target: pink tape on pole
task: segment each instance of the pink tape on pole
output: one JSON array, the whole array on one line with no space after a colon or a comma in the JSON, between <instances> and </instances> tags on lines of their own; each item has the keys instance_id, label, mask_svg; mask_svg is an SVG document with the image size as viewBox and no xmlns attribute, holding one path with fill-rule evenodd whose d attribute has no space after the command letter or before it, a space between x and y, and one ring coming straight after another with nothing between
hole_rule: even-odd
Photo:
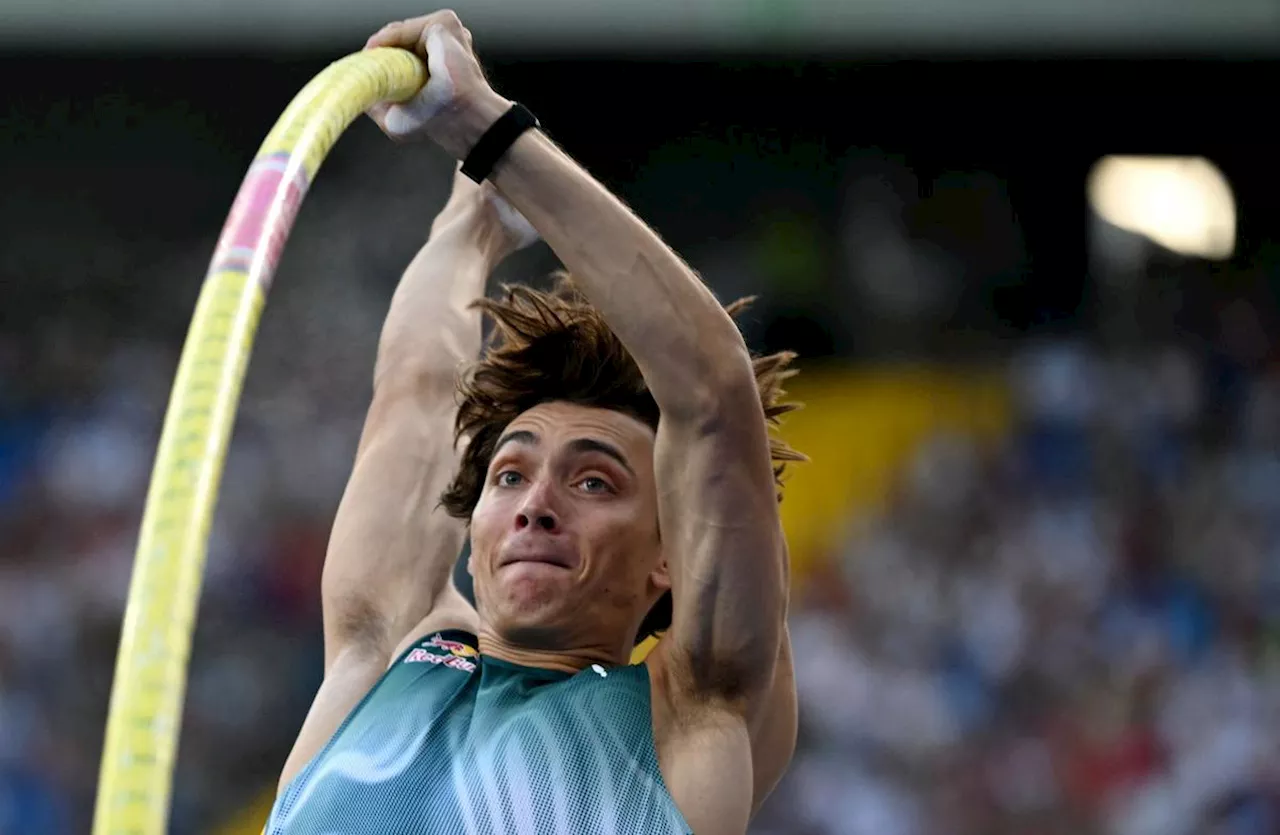
<instances>
[{"instance_id":1,"label":"pink tape on pole","mask_svg":"<svg viewBox=\"0 0 1280 835\"><path fill-rule=\"evenodd\" d=\"M246 175L219 239L212 262L210 274L227 271L245 272L261 285L264 293L268 289L292 225L309 185L303 165L290 165L290 155L278 153L255 160ZM286 188L280 187L291 173Z\"/></svg>"}]
</instances>

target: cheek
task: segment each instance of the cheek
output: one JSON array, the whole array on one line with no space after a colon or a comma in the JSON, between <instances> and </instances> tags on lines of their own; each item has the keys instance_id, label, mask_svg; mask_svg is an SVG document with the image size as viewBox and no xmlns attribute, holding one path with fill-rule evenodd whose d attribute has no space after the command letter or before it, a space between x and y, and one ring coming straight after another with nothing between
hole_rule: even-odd
<instances>
[{"instance_id":1,"label":"cheek","mask_svg":"<svg viewBox=\"0 0 1280 835\"><path fill-rule=\"evenodd\" d=\"M488 496L483 496L473 512L470 522L470 538L472 543L473 553L485 553L497 540L501 533L503 513L499 503Z\"/></svg>"},{"instance_id":2,"label":"cheek","mask_svg":"<svg viewBox=\"0 0 1280 835\"><path fill-rule=\"evenodd\" d=\"M619 502L588 508L578 515L577 526L594 541L602 545L624 543L630 537L634 537L637 531L636 518L636 508L629 502Z\"/></svg>"},{"instance_id":3,"label":"cheek","mask_svg":"<svg viewBox=\"0 0 1280 835\"><path fill-rule=\"evenodd\" d=\"M612 508L607 512L593 514L589 522L588 538L594 545L604 564L602 573L612 578L643 577L651 570L651 558L660 545L657 533L657 523L654 514L637 503L637 506Z\"/></svg>"}]
</instances>

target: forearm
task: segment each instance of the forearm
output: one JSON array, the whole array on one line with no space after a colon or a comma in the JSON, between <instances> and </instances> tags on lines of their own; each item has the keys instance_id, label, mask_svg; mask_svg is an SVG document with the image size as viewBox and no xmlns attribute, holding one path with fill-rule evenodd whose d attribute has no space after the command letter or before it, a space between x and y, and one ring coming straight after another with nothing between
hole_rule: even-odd
<instances>
[{"instance_id":1,"label":"forearm","mask_svg":"<svg viewBox=\"0 0 1280 835\"><path fill-rule=\"evenodd\" d=\"M786 560L776 517L776 495L765 419L749 354L736 324L701 280L651 229L541 133L529 130L512 145L490 176L496 188L538 230L635 359L662 414L655 447L662 531L672 546L671 571L675 604L674 639L701 670L730 672L717 681L698 679L698 688L725 687L756 702L773 669L759 660L776 652L785 613Z\"/></svg>"},{"instance_id":2,"label":"forearm","mask_svg":"<svg viewBox=\"0 0 1280 835\"><path fill-rule=\"evenodd\" d=\"M455 378L461 365L476 358L480 341L479 315L466 307L483 292L487 275L509 249L489 206L478 200L473 203L452 201L434 225L428 241L407 268L396 291L380 339L373 395L352 472L335 520L322 577L327 655L331 662L343 648L353 643L387 652L429 610L447 581L463 537L461 525L438 508L439 496L453 474L458 452L454 446Z\"/></svg>"},{"instance_id":3,"label":"forearm","mask_svg":"<svg viewBox=\"0 0 1280 835\"><path fill-rule=\"evenodd\" d=\"M381 334L374 377L376 389L435 383L451 391L458 367L477 358L481 337L480 316L467 305L484 294L486 279L507 251L497 222L485 215L490 209L478 203L437 217L429 238L406 269L395 292Z\"/></svg>"},{"instance_id":4,"label":"forearm","mask_svg":"<svg viewBox=\"0 0 1280 835\"><path fill-rule=\"evenodd\" d=\"M597 307L636 360L660 408L670 417L703 405L722 380L752 381L749 355L735 324L696 274L646 224L539 131L527 131L506 153L490 178L501 194L527 218L564 264L590 302Z\"/></svg>"}]
</instances>

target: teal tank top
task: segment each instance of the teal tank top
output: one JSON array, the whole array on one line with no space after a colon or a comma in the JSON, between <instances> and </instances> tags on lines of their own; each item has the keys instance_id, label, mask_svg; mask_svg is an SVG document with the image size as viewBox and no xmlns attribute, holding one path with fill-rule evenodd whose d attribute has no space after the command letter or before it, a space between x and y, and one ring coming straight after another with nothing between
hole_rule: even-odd
<instances>
[{"instance_id":1,"label":"teal tank top","mask_svg":"<svg viewBox=\"0 0 1280 835\"><path fill-rule=\"evenodd\" d=\"M349 716L326 746L278 796L265 829L266 835L581 835L588 833L627 835L689 835L690 830L672 799L659 770L652 733L649 678L647 666L592 667L575 674L525 667L479 655L471 633L447 630L426 636L401 655Z\"/></svg>"}]
</instances>

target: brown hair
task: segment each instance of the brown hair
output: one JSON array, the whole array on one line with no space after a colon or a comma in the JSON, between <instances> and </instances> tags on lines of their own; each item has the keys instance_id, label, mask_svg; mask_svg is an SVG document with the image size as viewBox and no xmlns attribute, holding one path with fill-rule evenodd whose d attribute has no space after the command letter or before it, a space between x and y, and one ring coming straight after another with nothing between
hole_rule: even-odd
<instances>
[{"instance_id":1,"label":"brown hair","mask_svg":"<svg viewBox=\"0 0 1280 835\"><path fill-rule=\"evenodd\" d=\"M481 359L468 370L459 383L460 402L455 427L455 440L470 438L455 477L442 496L441 504L450 515L468 521L483 491L489 463L502 432L517 416L542 402L559 401L614 410L630 415L656 430L660 413L636 363L596 309L592 307L567 275L561 275L552 291L546 292L522 286L507 286L501 299L480 299L472 304L490 318L495 326ZM784 402L782 383L797 372L789 366L795 354L784 351L752 360L766 423L776 428L780 416L799 407L798 403ZM668 593L648 612L637 640L666 628L670 624L671 602ZM777 437L770 437L770 450L781 501L781 479L786 462L806 459ZM738 316L752 301L749 297L724 307L731 316Z\"/></svg>"}]
</instances>

